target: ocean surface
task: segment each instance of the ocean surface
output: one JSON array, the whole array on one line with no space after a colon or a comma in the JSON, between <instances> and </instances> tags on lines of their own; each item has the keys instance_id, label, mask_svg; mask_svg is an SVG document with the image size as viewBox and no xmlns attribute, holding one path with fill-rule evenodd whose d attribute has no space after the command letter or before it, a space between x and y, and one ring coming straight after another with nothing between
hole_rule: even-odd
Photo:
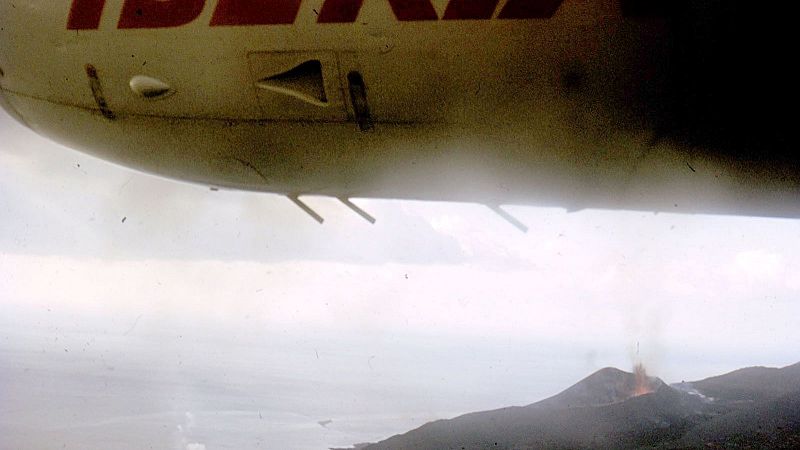
<instances>
[{"instance_id":1,"label":"ocean surface","mask_svg":"<svg viewBox=\"0 0 800 450\"><path fill-rule=\"evenodd\" d=\"M437 419L449 418L468 412L532 403L562 390L602 366L626 367L630 359L624 346L610 349L594 342L513 339L501 336L453 336L433 330L427 335L396 330L331 332L310 328L279 328L249 317L247 310L232 318L205 319L149 309L139 313L107 307L101 311L54 306L17 306L5 303L0 314L0 450L93 449L176 449L181 450L238 449L319 450L381 440ZM722 374L721 368L691 360L680 365Z\"/></svg>"},{"instance_id":2,"label":"ocean surface","mask_svg":"<svg viewBox=\"0 0 800 450\"><path fill-rule=\"evenodd\" d=\"M324 449L380 440L431 421L482 408L502 406L526 390L531 401L556 388L540 381L508 382L515 364L503 363L503 359L525 365L526 358L509 354L522 350L514 344L494 346L444 344L438 340L387 335L330 335L313 332L291 332L218 328L208 324L165 323L132 316L123 324L111 320L93 328L95 321L43 314L39 322L30 317L3 320L0 327L0 449L189 449Z\"/></svg>"},{"instance_id":3,"label":"ocean surface","mask_svg":"<svg viewBox=\"0 0 800 450\"><path fill-rule=\"evenodd\" d=\"M348 447L355 443L377 440L451 414L435 410L424 387L417 390L403 382L382 381L380 374L370 377L367 371L381 372L378 358L345 351L332 355L323 348L315 350L296 342L281 342L246 348L219 344L213 340L200 341L191 336L145 338L62 331L34 330L27 332L4 333L0 347L0 449L246 449L253 448L296 449L325 449L331 447Z\"/></svg>"}]
</instances>

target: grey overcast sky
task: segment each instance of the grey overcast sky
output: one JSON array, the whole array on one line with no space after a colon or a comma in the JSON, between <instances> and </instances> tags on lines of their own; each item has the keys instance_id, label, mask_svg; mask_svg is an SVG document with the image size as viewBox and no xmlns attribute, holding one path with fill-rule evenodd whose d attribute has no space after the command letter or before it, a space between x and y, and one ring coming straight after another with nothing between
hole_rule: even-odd
<instances>
[{"instance_id":1,"label":"grey overcast sky","mask_svg":"<svg viewBox=\"0 0 800 450\"><path fill-rule=\"evenodd\" d=\"M299 448L382 438L434 419L475 410L529 403L553 394L596 369L610 365L626 368L639 359L667 382L701 378L748 365L786 365L800 360L800 220L588 210L570 213L557 209L507 206L507 210L531 228L523 234L482 205L366 200L355 201L379 220L372 226L332 199L309 197L307 201L327 219L319 226L287 200L275 195L218 191L137 173L56 145L28 131L4 115L0 117L0 380L0 433L11 430L16 448L35 448L57 438L83 448L93 447L62 427L94 427L101 434L141 428L153 431L131 437L131 449L145 443L184 449L215 448L214 441L237 442L240 449L256 446L236 429L270 413L266 447ZM117 409L107 402L121 391L108 382L141 383ZM99 393L75 380L102 378L108 390ZM46 409L53 423L40 430L41 409ZM220 406L197 386L208 381ZM208 412L222 409L231 414L212 422ZM169 434L158 434L161 421L169 423ZM80 404L81 417L66 418ZM246 397L259 404L240 405ZM326 427L315 421L333 419Z\"/></svg>"}]
</instances>

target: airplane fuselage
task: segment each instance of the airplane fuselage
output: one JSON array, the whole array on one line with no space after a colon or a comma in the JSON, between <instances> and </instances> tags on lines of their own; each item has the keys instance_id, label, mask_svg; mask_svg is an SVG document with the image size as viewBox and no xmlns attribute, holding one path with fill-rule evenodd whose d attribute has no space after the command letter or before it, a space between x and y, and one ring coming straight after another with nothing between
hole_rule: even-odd
<instances>
[{"instance_id":1,"label":"airplane fuselage","mask_svg":"<svg viewBox=\"0 0 800 450\"><path fill-rule=\"evenodd\" d=\"M711 82L689 83L693 70L706 77L710 67L692 67L717 49L717 41L696 37L717 30L707 11L676 14L662 2L602 0L447 0L86 0L60 1L0 1L0 88L7 108L28 127L62 144L138 170L210 186L297 195L423 199L561 206L570 209L590 207L800 216L800 202L794 201L800 185L796 161L780 149L764 159L747 152L718 150L719 135L695 132L718 125L712 108L693 118L706 104L696 98Z\"/></svg>"}]
</instances>

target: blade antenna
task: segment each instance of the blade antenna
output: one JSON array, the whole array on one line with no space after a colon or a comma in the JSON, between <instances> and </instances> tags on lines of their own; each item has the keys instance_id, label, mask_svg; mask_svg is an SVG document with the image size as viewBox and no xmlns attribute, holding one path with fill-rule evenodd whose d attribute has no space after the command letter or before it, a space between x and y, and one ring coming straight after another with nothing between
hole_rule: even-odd
<instances>
[{"instance_id":1,"label":"blade antenna","mask_svg":"<svg viewBox=\"0 0 800 450\"><path fill-rule=\"evenodd\" d=\"M350 201L350 199L345 197L340 197L337 199L350 209L363 218L371 224L375 224L376 219L365 211Z\"/></svg>"},{"instance_id":2,"label":"blade antenna","mask_svg":"<svg viewBox=\"0 0 800 450\"><path fill-rule=\"evenodd\" d=\"M322 225L325 219L321 216L305 203L299 199L299 195L288 195L287 198L307 214L317 222Z\"/></svg>"},{"instance_id":3,"label":"blade antenna","mask_svg":"<svg viewBox=\"0 0 800 450\"><path fill-rule=\"evenodd\" d=\"M526 225L506 211L499 206L495 205L485 205L503 219L522 232L527 233L529 229Z\"/></svg>"}]
</instances>

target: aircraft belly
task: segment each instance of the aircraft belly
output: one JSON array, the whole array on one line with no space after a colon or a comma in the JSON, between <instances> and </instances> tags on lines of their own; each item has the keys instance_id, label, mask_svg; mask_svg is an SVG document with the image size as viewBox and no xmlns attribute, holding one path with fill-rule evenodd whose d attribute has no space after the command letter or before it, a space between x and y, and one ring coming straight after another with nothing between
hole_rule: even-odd
<instances>
[{"instance_id":1,"label":"aircraft belly","mask_svg":"<svg viewBox=\"0 0 800 450\"><path fill-rule=\"evenodd\" d=\"M22 117L14 107L8 100L6 97L5 91L0 85L0 109L4 110L13 118L20 123L27 126L27 125Z\"/></svg>"},{"instance_id":2,"label":"aircraft belly","mask_svg":"<svg viewBox=\"0 0 800 450\"><path fill-rule=\"evenodd\" d=\"M440 122L479 123L487 120L520 122L572 110L592 121L603 115L618 127L635 126L648 119L644 102L659 92L661 82L656 76L642 80L637 71L656 73L667 45L658 37L666 31L663 23L622 20L616 1L564 2L555 16L546 20L515 20L397 21L387 2L366 2L356 23L318 23L314 8L301 7L293 25L208 27L214 11L211 3L191 22L180 27L118 30L122 1L108 0L98 30L65 30L67 12L41 0L29 0L14 8L2 7L4 31L0 40L0 63L7 59L5 87L12 91L57 103L91 108L97 106L87 87L86 65L94 66L110 108L117 113L186 118L269 120L286 119L340 121L354 118L346 75L354 71L363 76L373 119L382 122ZM320 61L325 107L313 108L294 97L258 88L259 82L291 68L292 57L296 66L308 61ZM131 90L131 80L144 75L167 84L174 95L162 98L144 98ZM33 21L38 33L27 32Z\"/></svg>"},{"instance_id":3,"label":"aircraft belly","mask_svg":"<svg viewBox=\"0 0 800 450\"><path fill-rule=\"evenodd\" d=\"M476 202L489 205L522 204L563 207L571 211L587 208L633 209L668 212L713 213L800 217L800 180L791 169L770 164L740 163L678 147L667 142L653 144L648 133L617 133L602 140L543 140L517 129L508 133L486 128L463 128L455 125L378 123L373 133L360 133L352 123L191 119L121 115L111 122L95 110L65 106L13 94L10 99L34 130L57 141L128 167L162 176L217 187L297 195L309 194L338 197L386 198ZM79 135L73 133L75 126L87 132Z\"/></svg>"},{"instance_id":4,"label":"aircraft belly","mask_svg":"<svg viewBox=\"0 0 800 450\"><path fill-rule=\"evenodd\" d=\"M743 78L721 83L712 63L696 78L694 66L728 48L695 33L692 20L674 28L662 17L625 17L617 0L563 1L552 16L513 21L496 14L483 20L446 20L442 11L435 11L442 20L400 20L387 2L365 2L360 15L349 23L321 23L320 11L304 1L293 22L269 25L229 24L215 9L221 2L186 1L206 5L185 23L139 28L123 9L124 0L107 0L98 23L66 29L69 10L45 0L0 3L0 83L7 101L29 127L55 141L135 169L205 185L279 193L549 205L575 209L590 207L785 216L798 217L800 164L792 149L765 145L728 146L733 141L786 122L756 94L741 106L727 88ZM707 134L716 146L699 150L679 144Z\"/></svg>"}]
</instances>

